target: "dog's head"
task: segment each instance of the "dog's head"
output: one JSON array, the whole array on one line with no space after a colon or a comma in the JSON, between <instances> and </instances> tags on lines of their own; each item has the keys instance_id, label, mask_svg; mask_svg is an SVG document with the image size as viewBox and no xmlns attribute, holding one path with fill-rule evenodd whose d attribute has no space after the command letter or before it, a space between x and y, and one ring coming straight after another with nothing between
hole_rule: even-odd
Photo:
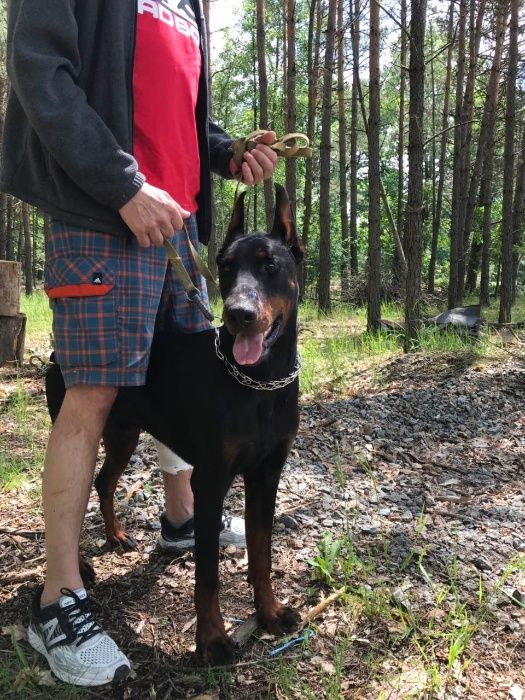
<instances>
[{"instance_id":1,"label":"dog's head","mask_svg":"<svg viewBox=\"0 0 525 700\"><path fill-rule=\"evenodd\" d=\"M244 233L244 192L240 195L236 203L226 238L217 258L221 294L224 302L223 320L227 330L233 338L233 354L237 364L255 366L267 358L270 349L275 342L295 320L298 297L297 265L302 258L302 250L297 238L286 191L282 186L276 185L276 202L274 223L271 233L256 233L248 235Z\"/></svg>"}]
</instances>

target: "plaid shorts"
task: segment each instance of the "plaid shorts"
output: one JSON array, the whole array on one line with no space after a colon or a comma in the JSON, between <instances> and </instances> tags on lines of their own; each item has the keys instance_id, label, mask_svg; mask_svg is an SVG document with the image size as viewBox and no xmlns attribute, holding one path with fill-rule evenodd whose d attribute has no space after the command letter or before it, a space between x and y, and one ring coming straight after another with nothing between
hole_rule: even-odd
<instances>
[{"instance_id":1,"label":"plaid shorts","mask_svg":"<svg viewBox=\"0 0 525 700\"><path fill-rule=\"evenodd\" d=\"M211 327L197 307L188 301L183 286L175 275L163 247L141 248L134 237L117 237L53 220L47 247L47 259L45 273L45 287L53 312L53 330L56 360L60 365L67 387L79 384L117 386L139 386L145 383L151 344L156 322L164 328L175 332L190 333L204 331ZM178 231L172 240L207 305L208 300L204 278L195 272L184 231ZM193 215L187 222L188 233L194 245L198 245L197 224Z\"/></svg>"}]
</instances>

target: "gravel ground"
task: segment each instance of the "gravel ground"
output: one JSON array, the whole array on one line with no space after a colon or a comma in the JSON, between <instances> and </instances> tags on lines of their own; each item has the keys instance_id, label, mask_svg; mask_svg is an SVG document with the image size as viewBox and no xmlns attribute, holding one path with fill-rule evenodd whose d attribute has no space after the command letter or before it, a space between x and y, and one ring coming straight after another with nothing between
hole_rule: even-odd
<instances>
[{"instance_id":1,"label":"gravel ground","mask_svg":"<svg viewBox=\"0 0 525 700\"><path fill-rule=\"evenodd\" d=\"M303 399L301 430L286 467L278 497L274 550L274 583L282 598L306 612L324 593L311 583L311 563L326 532L342 543L333 574L332 588L347 582L349 594L316 619L316 635L306 648L291 650L271 662L267 653L279 643L263 634L244 649L238 666L223 674L211 674L192 666L194 618L192 595L194 564L191 554L173 560L157 551L156 539L163 492L149 439L142 440L116 495L124 521L142 546L138 553L104 553L103 530L95 498L90 501L82 549L92 559L99 581L92 594L101 606L101 619L131 656L136 676L119 688L91 693L99 697L195 697L203 694L213 698L295 697L406 698L507 698L525 686L525 614L518 601L525 600L524 472L525 468L525 365L514 359L485 360L457 353L397 357L357 375L345 396L328 394L315 401ZM43 668L22 639L32 590L43 578L42 520L29 494L6 493L0 499L0 528L22 528L28 535L0 535L0 659L14 657L12 636L14 628L31 667ZM230 626L252 614L244 553L231 548L222 553L223 611ZM449 653L456 629L469 631L460 660L453 664ZM242 485L236 482L226 502L229 512L242 515ZM43 397L30 373L22 380L33 389L35 407L42 411ZM48 691L40 686L37 694L16 697L64 697L60 685ZM33 671L31 689L39 682Z\"/></svg>"}]
</instances>

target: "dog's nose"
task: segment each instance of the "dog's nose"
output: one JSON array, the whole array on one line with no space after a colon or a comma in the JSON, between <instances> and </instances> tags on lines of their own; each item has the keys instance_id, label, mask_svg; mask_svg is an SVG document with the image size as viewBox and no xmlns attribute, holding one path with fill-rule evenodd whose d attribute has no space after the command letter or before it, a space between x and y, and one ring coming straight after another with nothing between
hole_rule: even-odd
<instances>
[{"instance_id":1,"label":"dog's nose","mask_svg":"<svg viewBox=\"0 0 525 700\"><path fill-rule=\"evenodd\" d=\"M234 307L229 307L226 311L231 322L235 324L239 328L246 328L255 322L257 318L257 314L255 310L241 306Z\"/></svg>"}]
</instances>

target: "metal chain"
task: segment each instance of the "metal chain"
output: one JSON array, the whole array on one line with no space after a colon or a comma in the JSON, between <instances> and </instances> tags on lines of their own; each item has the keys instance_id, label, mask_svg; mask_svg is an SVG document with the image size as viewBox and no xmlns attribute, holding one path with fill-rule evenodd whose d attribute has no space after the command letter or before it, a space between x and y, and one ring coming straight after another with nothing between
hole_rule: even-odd
<instances>
[{"instance_id":1,"label":"metal chain","mask_svg":"<svg viewBox=\"0 0 525 700\"><path fill-rule=\"evenodd\" d=\"M298 353L291 373L287 376L280 379L263 382L253 379L238 370L238 368L229 361L221 350L220 345L219 328L215 328L215 349L216 355L226 366L228 372L239 384L255 390L260 390L271 391L280 389L292 383L299 375L301 368L301 361Z\"/></svg>"}]
</instances>

